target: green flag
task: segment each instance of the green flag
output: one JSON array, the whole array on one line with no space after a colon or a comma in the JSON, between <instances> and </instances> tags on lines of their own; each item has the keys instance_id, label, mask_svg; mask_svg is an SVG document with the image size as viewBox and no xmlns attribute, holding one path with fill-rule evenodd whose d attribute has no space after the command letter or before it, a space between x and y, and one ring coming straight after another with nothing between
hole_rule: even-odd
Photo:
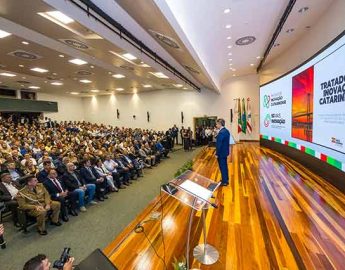
<instances>
[{"instance_id":1,"label":"green flag","mask_svg":"<svg viewBox=\"0 0 345 270\"><path fill-rule=\"evenodd\" d=\"M242 128L241 126L242 132L246 134L247 124L246 115L246 111L245 100L243 97L242 102Z\"/></svg>"}]
</instances>

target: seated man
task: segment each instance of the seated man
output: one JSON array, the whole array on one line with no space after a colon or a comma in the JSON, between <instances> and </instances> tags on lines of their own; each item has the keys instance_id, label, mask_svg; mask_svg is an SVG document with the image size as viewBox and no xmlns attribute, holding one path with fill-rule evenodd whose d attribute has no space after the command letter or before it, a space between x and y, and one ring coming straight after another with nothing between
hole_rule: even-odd
<instances>
[{"instance_id":1,"label":"seated man","mask_svg":"<svg viewBox=\"0 0 345 270\"><path fill-rule=\"evenodd\" d=\"M38 173L37 174L37 178L40 183L43 183L46 179L48 176L48 172L49 174L50 169L52 169L52 164L50 160L47 160L43 162L43 170L39 170L41 171Z\"/></svg>"},{"instance_id":2,"label":"seated man","mask_svg":"<svg viewBox=\"0 0 345 270\"><path fill-rule=\"evenodd\" d=\"M50 170L46 179L43 183L50 195L52 200L57 201L59 201L61 205L60 210L60 215L62 219L64 222L68 222L69 218L68 217L68 209L66 199L67 201L67 198L71 205L70 213L75 216L77 216L76 210L78 197L74 194L70 192L66 189L64 185L57 177L57 173L55 169L50 169Z\"/></svg>"},{"instance_id":3,"label":"seated man","mask_svg":"<svg viewBox=\"0 0 345 270\"><path fill-rule=\"evenodd\" d=\"M98 203L93 200L94 199L95 191L96 187L95 184L86 184L85 182L79 175L75 170L75 165L72 163L68 163L67 166L67 170L62 179L65 186L67 187L68 191L78 195L79 208L81 212L85 212L87 211L85 207L85 195L88 195L88 199L86 203L87 204L89 203L94 205Z\"/></svg>"},{"instance_id":4,"label":"seated man","mask_svg":"<svg viewBox=\"0 0 345 270\"><path fill-rule=\"evenodd\" d=\"M11 175L8 173L3 173L2 175L1 173L0 192L0 202L4 202L6 208L7 207L12 213L12 218L15 226L19 226L18 221L18 212L17 214L18 203L16 198L19 188L20 190L20 185L14 181L12 179Z\"/></svg>"},{"instance_id":5,"label":"seated man","mask_svg":"<svg viewBox=\"0 0 345 270\"><path fill-rule=\"evenodd\" d=\"M98 200L103 201L105 200L103 199L108 199L107 195L105 195L106 190L107 186L107 182L105 178L99 175L91 165L91 161L88 159L84 160L83 160L82 164L82 168L80 170L80 175L87 184L95 184L96 186L96 196Z\"/></svg>"},{"instance_id":6,"label":"seated man","mask_svg":"<svg viewBox=\"0 0 345 270\"><path fill-rule=\"evenodd\" d=\"M6 165L7 169L13 180L20 184L22 184L24 179L24 174L20 169L16 168L15 163L13 162L8 162Z\"/></svg>"},{"instance_id":7,"label":"seated man","mask_svg":"<svg viewBox=\"0 0 345 270\"><path fill-rule=\"evenodd\" d=\"M46 235L47 233L45 223L48 211L52 210L52 216L51 225L59 226L63 225L59 221L60 203L56 201L52 201L48 192L45 188L42 183L38 183L37 177L30 175L25 178L26 186L18 192L17 197L18 203L20 208L24 210L28 210L28 214L34 217L36 217L37 221L38 233L41 235Z\"/></svg>"},{"instance_id":8,"label":"seated man","mask_svg":"<svg viewBox=\"0 0 345 270\"><path fill-rule=\"evenodd\" d=\"M118 165L117 170L122 177L123 177L123 181L124 185L125 185L129 186L132 182L130 181L131 173L130 169L122 162L121 157L119 153L115 153L115 157L114 160Z\"/></svg>"}]
</instances>

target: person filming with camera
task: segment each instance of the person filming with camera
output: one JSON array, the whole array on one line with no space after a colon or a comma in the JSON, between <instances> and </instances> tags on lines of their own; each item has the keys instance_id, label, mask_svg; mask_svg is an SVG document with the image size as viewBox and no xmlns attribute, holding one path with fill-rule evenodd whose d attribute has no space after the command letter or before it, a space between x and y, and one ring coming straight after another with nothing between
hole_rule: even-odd
<instances>
[{"instance_id":1,"label":"person filming with camera","mask_svg":"<svg viewBox=\"0 0 345 270\"><path fill-rule=\"evenodd\" d=\"M23 270L50 270L51 268L51 263L45 254L38 254L38 255L32 258L26 262L23 268ZM65 263L63 264L62 268L58 268L56 269L65 270L72 270L73 268L74 257L69 257ZM54 268L56 268L55 266L54 264Z\"/></svg>"}]
</instances>

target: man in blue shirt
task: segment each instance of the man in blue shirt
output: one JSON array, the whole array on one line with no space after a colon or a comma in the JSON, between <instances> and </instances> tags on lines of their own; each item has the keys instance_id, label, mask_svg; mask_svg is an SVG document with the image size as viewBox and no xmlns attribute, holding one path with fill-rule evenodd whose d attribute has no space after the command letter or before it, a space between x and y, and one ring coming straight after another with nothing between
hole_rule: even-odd
<instances>
[{"instance_id":1,"label":"man in blue shirt","mask_svg":"<svg viewBox=\"0 0 345 270\"><path fill-rule=\"evenodd\" d=\"M219 168L221 172L222 178L221 182L221 186L228 186L229 182L228 175L228 171L227 158L229 155L229 151L230 133L225 127L225 120L223 119L217 119L216 123L216 127L220 130L219 131L216 138L216 156L218 160Z\"/></svg>"}]
</instances>

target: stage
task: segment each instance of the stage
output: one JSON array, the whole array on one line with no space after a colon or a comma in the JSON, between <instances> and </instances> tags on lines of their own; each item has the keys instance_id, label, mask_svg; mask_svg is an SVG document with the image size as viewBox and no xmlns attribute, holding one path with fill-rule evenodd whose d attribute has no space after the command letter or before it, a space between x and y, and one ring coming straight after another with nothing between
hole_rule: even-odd
<instances>
[{"instance_id":1,"label":"stage","mask_svg":"<svg viewBox=\"0 0 345 270\"><path fill-rule=\"evenodd\" d=\"M208 209L206 217L207 231L207 242L217 248L220 254L219 262L209 266L201 265L192 257L192 250L199 243L203 243L201 212L195 215L193 221L190 258L193 268L206 269L313 269L345 269L345 195L330 184L301 165L269 149L260 147L258 143L240 143L233 147L233 157L229 162L230 185L219 189L215 194L219 205L218 209ZM175 258L182 259L185 255L187 229L190 208L165 194L156 197L135 220L103 250L107 257L121 270L140 269L146 270L165 269L163 263L150 245L150 241L161 257L165 256L165 261L168 269L173 269L172 264ZM220 177L217 161L214 155L214 148L206 148L195 158L193 170L213 180L219 181ZM164 240L163 244L161 230L161 218L143 224L144 232L134 232L136 225L149 219L155 211L162 213Z\"/></svg>"}]
</instances>

